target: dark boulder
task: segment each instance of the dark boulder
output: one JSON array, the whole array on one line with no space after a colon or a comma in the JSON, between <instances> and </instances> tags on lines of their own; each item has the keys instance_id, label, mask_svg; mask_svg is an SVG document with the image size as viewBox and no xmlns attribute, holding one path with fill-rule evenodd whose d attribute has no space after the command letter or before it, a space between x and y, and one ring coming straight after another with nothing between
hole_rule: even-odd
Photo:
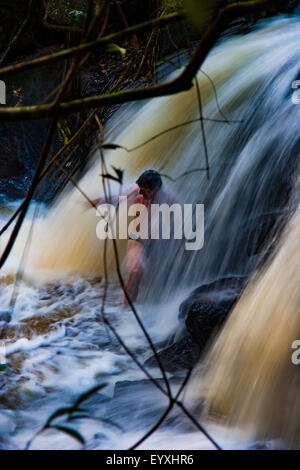
<instances>
[{"instance_id":1,"label":"dark boulder","mask_svg":"<svg viewBox=\"0 0 300 470\"><path fill-rule=\"evenodd\" d=\"M220 328L226 319L229 313L238 299L245 283L245 278L238 278L227 278L221 279L207 285L201 286L193 292L190 298L184 302L191 303L185 321L187 329L191 336L194 343L198 345L202 352L213 333L215 333L216 329ZM180 313L184 313L184 307L182 304Z\"/></svg>"},{"instance_id":2,"label":"dark boulder","mask_svg":"<svg viewBox=\"0 0 300 470\"><path fill-rule=\"evenodd\" d=\"M0 312L0 321L2 321L8 323L10 322L11 318L11 312L8 310L3 310L1 311Z\"/></svg>"},{"instance_id":3,"label":"dark boulder","mask_svg":"<svg viewBox=\"0 0 300 470\"><path fill-rule=\"evenodd\" d=\"M6 332L7 328L7 323L2 321L0 321L0 338L3 338Z\"/></svg>"},{"instance_id":4,"label":"dark boulder","mask_svg":"<svg viewBox=\"0 0 300 470\"><path fill-rule=\"evenodd\" d=\"M163 366L168 372L177 373L182 370L192 368L198 362L200 355L200 349L197 343L193 341L192 337L189 333L185 333L183 337L169 346L165 348L159 352L159 357L161 362ZM157 363L155 357L151 356L148 360L145 361L145 367L156 367Z\"/></svg>"},{"instance_id":5,"label":"dark boulder","mask_svg":"<svg viewBox=\"0 0 300 470\"><path fill-rule=\"evenodd\" d=\"M11 318L11 312L8 310L2 310L4 311L0 311L0 339L3 338L6 332L8 327L8 323L10 322Z\"/></svg>"},{"instance_id":6,"label":"dark boulder","mask_svg":"<svg viewBox=\"0 0 300 470\"><path fill-rule=\"evenodd\" d=\"M179 312L179 318L185 322L186 329L179 340L159 351L159 356L164 367L167 371L174 372L178 372L183 369L188 369L195 366L209 342L223 324L232 308L239 298L247 280L245 277L229 277L216 280L216 281L202 285L193 291L189 297L180 305ZM154 357L152 355L145 363L146 366L154 367L157 365Z\"/></svg>"},{"instance_id":7,"label":"dark boulder","mask_svg":"<svg viewBox=\"0 0 300 470\"><path fill-rule=\"evenodd\" d=\"M204 284L194 290L184 302L179 306L179 319L186 319L191 309L195 304L204 303L215 306L223 302L234 302L239 295L244 286L246 281L245 277L225 277L212 282Z\"/></svg>"}]
</instances>

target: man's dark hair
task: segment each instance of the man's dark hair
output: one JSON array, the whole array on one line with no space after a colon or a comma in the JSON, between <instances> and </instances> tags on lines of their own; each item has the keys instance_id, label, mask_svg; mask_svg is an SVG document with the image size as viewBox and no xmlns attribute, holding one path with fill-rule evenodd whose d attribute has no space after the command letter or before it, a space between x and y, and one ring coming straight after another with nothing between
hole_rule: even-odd
<instances>
[{"instance_id":1,"label":"man's dark hair","mask_svg":"<svg viewBox=\"0 0 300 470\"><path fill-rule=\"evenodd\" d=\"M161 188L162 184L162 180L160 175L159 172L153 169L148 169L143 172L139 177L136 182L137 183L139 187L143 187L147 188L153 191L156 187Z\"/></svg>"}]
</instances>

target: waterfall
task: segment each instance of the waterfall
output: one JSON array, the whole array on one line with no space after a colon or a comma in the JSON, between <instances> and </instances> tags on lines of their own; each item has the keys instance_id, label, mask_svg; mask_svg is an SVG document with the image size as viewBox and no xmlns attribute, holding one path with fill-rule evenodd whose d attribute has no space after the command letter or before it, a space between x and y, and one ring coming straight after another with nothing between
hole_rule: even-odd
<instances>
[{"instance_id":1,"label":"waterfall","mask_svg":"<svg viewBox=\"0 0 300 470\"><path fill-rule=\"evenodd\" d=\"M205 126L211 176L208 180L204 171L195 171L173 182L163 179L182 203L203 203L205 207L205 242L203 250L192 253L183 274L179 275L180 265L173 260L174 250L170 249L159 269L154 266L148 275L149 284L158 295L165 295L180 283L185 286L230 273L248 273L257 260L248 254L247 242L260 216L280 212L287 202L293 167L298 155L299 143L297 129L299 108L291 102L292 82L297 77L300 52L298 29L299 20L282 18L271 23L262 24L252 33L223 40L210 54L202 68L214 83L222 111L230 121L241 121L234 123L206 121ZM83 199L76 189L69 188L37 227L33 254L29 263L30 267L59 277L67 273L76 273L97 275L103 272L102 255L103 243L96 238L97 219L93 210L85 212L82 208ZM175 178L187 171L205 167L205 157L199 121L169 132L130 153L121 149L106 151L105 156L109 168L113 165L124 170L125 186L133 184L140 172L148 167L163 168L163 173ZM188 91L169 97L157 98L140 106L125 107L116 113L106 132L105 139L131 149L162 131L187 121L197 119L199 115L196 87ZM92 198L101 194L101 164L98 152L93 152L91 167L79 182L80 187ZM197 78L201 91L205 118L224 120L217 107L213 87L207 77L200 71Z\"/></svg>"},{"instance_id":2,"label":"waterfall","mask_svg":"<svg viewBox=\"0 0 300 470\"><path fill-rule=\"evenodd\" d=\"M119 108L105 128L104 143L110 142L123 147L104 151L108 171L112 174L114 166L124 171L123 191L132 186L141 172L150 166L163 172L163 183L182 204L205 204L205 246L199 251L189 252L183 264L181 254L184 246L176 241L156 246L142 282L138 303L144 303L144 322L156 341L163 341L175 325L178 303L174 291L184 292L216 278L238 275L253 276L241 298L190 384L187 399L197 404L205 398L205 415L259 438L281 437L289 446L294 446L299 436L299 367L291 362L293 341L300 339L299 311L300 305L300 222L298 181L299 173L299 107L292 102L292 83L299 75L300 49L298 17L281 17L259 22L249 34L224 37L211 52L197 75L203 108L204 123L210 170L209 180L205 171L205 154L199 119L199 105L195 86L189 91ZM53 361L52 348L60 353L55 356L58 372L45 370L45 387L68 386L73 394L76 369L77 391L94 384L95 371L110 375L113 367L118 371L118 352L110 353L111 341L100 343L97 335L102 326L93 319L98 314L103 285L90 282L90 277L102 277L104 243L96 237L96 226L99 220L94 209L84 207L85 201L77 189L69 185L50 208L42 210L32 226L29 213L1 277L3 302L10 298L14 280L11 274L17 270L26 241L30 235L30 248L26 254L24 281L14 314L13 322L37 316L37 323L61 310L61 321L76 313L75 327L69 322L65 331L59 330L58 347L51 336L44 341L52 346L38 353L49 354L49 361ZM116 317L120 330L133 347L144 346L137 332L138 328L120 302L111 284L110 315ZM96 150L91 153L89 168L77 183L91 200L103 195L100 153ZM70 346L79 342L84 337L83 349L95 343L96 355L77 370L79 360ZM18 340L16 348L43 347L43 337L36 341ZM108 268L111 276L116 272L111 242L108 246ZM126 240L117 240L120 261L126 258ZM34 351L24 373L30 373L40 359ZM129 369L131 380L136 372L123 355L122 374ZM117 195L121 187L112 180L112 193ZM38 285L39 281L58 281L58 285ZM167 79L176 76L181 70L175 70ZM80 383L82 370L87 382ZM177 126L192 120L198 121L184 126ZM222 110L218 108L214 87ZM76 342L71 334L79 332ZM140 147L128 153L124 148L130 149Z\"/></svg>"},{"instance_id":3,"label":"waterfall","mask_svg":"<svg viewBox=\"0 0 300 470\"><path fill-rule=\"evenodd\" d=\"M164 184L170 188L181 203L203 203L205 207L205 241L203 250L191 253L183 273L179 261L175 263L171 244L162 264L158 255L159 273L154 263L147 276L149 282L144 288L144 295L166 296L178 285L197 285L202 281L232 273L247 274L256 263L256 256L249 253L249 241L260 217L282 213L288 199L294 169L299 149L299 142L297 129L299 108L291 102L292 82L297 77L300 52L298 33L299 20L282 18L262 25L248 35L236 36L222 41L210 54L202 68L214 83L222 111L232 123L208 121L204 122L210 166L210 180L203 171L195 171L173 182L164 177ZM34 249L28 267L57 277L70 273L98 275L103 272L102 252L103 242L97 239L95 226L98 220L94 210L84 211L82 207L83 198L75 188L69 188L36 227L32 245ZM166 133L131 153L121 149L106 151L105 157L109 170L113 165L124 170L124 187L132 185L141 171L148 167L163 168L162 172L174 179L185 172L205 167L205 157L199 121ZM188 91L169 97L157 98L138 106L123 107L114 117L104 139L131 149L160 132L184 122L198 118L199 114L196 87ZM93 199L101 194L101 165L99 153L93 152L90 168L79 182L79 186ZM224 120L218 109L212 84L200 70L197 77L200 86L205 118ZM111 253L111 269L115 265ZM116 194L119 189L116 185L113 190ZM127 250L123 243L122 254Z\"/></svg>"},{"instance_id":4,"label":"waterfall","mask_svg":"<svg viewBox=\"0 0 300 470\"><path fill-rule=\"evenodd\" d=\"M299 365L292 361L294 342L300 341L300 213L298 210L285 231L277 248L275 256L251 282L231 314L222 332L205 358L205 366L195 374L188 393L191 399L197 402L200 396L206 399L206 414L220 420L229 426L247 431L249 437L262 439L281 438L287 446L296 446L299 442L300 420Z\"/></svg>"}]
</instances>

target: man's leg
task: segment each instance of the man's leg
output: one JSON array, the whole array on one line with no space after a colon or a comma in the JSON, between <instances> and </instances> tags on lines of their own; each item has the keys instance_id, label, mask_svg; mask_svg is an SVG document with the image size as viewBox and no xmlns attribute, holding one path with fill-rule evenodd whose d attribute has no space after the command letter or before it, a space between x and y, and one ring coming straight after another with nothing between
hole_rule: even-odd
<instances>
[{"instance_id":1,"label":"man's leg","mask_svg":"<svg viewBox=\"0 0 300 470\"><path fill-rule=\"evenodd\" d=\"M145 250L141 243L135 240L128 240L127 257L127 265L129 276L125 287L131 301L135 301L138 295L139 286L142 279L144 270L144 266L146 255ZM125 296L124 302L127 306L128 304Z\"/></svg>"}]
</instances>

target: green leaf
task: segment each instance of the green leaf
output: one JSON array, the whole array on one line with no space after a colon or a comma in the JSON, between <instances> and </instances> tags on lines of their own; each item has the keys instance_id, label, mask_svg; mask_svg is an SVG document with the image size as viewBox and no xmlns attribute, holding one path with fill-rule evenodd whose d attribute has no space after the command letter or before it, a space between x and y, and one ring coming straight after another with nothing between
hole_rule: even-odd
<instances>
[{"instance_id":1,"label":"green leaf","mask_svg":"<svg viewBox=\"0 0 300 470\"><path fill-rule=\"evenodd\" d=\"M126 55L126 49L122 48L119 46L113 43L111 43L106 46L106 51L109 52L117 52L121 53L122 57L125 57Z\"/></svg>"},{"instance_id":2,"label":"green leaf","mask_svg":"<svg viewBox=\"0 0 300 470\"><path fill-rule=\"evenodd\" d=\"M74 405L69 407L64 407L57 410L49 417L43 429L45 429L52 426L51 425L52 421L53 421L57 418L66 415L70 416L73 412L84 412L85 410L78 408L78 405Z\"/></svg>"},{"instance_id":3,"label":"green leaf","mask_svg":"<svg viewBox=\"0 0 300 470\"><path fill-rule=\"evenodd\" d=\"M210 24L213 19L215 14L220 7L225 6L228 2L225 0L185 0L185 6L189 20L198 30L202 31Z\"/></svg>"},{"instance_id":4,"label":"green leaf","mask_svg":"<svg viewBox=\"0 0 300 470\"><path fill-rule=\"evenodd\" d=\"M111 143L108 143L101 146L103 147L101 148L105 149L109 149L114 150L119 149L123 149L125 148L120 145L115 144Z\"/></svg>"},{"instance_id":5,"label":"green leaf","mask_svg":"<svg viewBox=\"0 0 300 470\"><path fill-rule=\"evenodd\" d=\"M112 167L114 170L117 176L120 183L121 185L123 181L123 172L124 174L123 170L119 169L112 165Z\"/></svg>"},{"instance_id":6,"label":"green leaf","mask_svg":"<svg viewBox=\"0 0 300 470\"><path fill-rule=\"evenodd\" d=\"M74 414L70 416L69 415L68 421L71 421L83 419L94 419L88 414Z\"/></svg>"},{"instance_id":7,"label":"green leaf","mask_svg":"<svg viewBox=\"0 0 300 470\"><path fill-rule=\"evenodd\" d=\"M78 410L78 406L84 401L92 395L102 389L106 387L107 385L106 383L102 383L102 384L96 386L90 389L86 392L79 396L74 405L74 408Z\"/></svg>"},{"instance_id":8,"label":"green leaf","mask_svg":"<svg viewBox=\"0 0 300 470\"><path fill-rule=\"evenodd\" d=\"M123 432L124 432L124 430L120 425L115 423L109 419L102 417L98 417L88 415L90 414L79 415L73 415L68 418L69 421L72 421L82 419L88 419L96 421L110 425L110 426L118 429Z\"/></svg>"},{"instance_id":9,"label":"green leaf","mask_svg":"<svg viewBox=\"0 0 300 470\"><path fill-rule=\"evenodd\" d=\"M116 181L119 183L120 183L119 179L116 177L108 173L109 174L104 174L100 175L104 178L105 178Z\"/></svg>"},{"instance_id":10,"label":"green leaf","mask_svg":"<svg viewBox=\"0 0 300 470\"><path fill-rule=\"evenodd\" d=\"M72 411L72 407L64 407L57 410L53 413L50 416L47 420L46 425L45 423L44 429L45 429L51 426L51 422L58 417L59 417L70 414Z\"/></svg>"}]
</instances>

